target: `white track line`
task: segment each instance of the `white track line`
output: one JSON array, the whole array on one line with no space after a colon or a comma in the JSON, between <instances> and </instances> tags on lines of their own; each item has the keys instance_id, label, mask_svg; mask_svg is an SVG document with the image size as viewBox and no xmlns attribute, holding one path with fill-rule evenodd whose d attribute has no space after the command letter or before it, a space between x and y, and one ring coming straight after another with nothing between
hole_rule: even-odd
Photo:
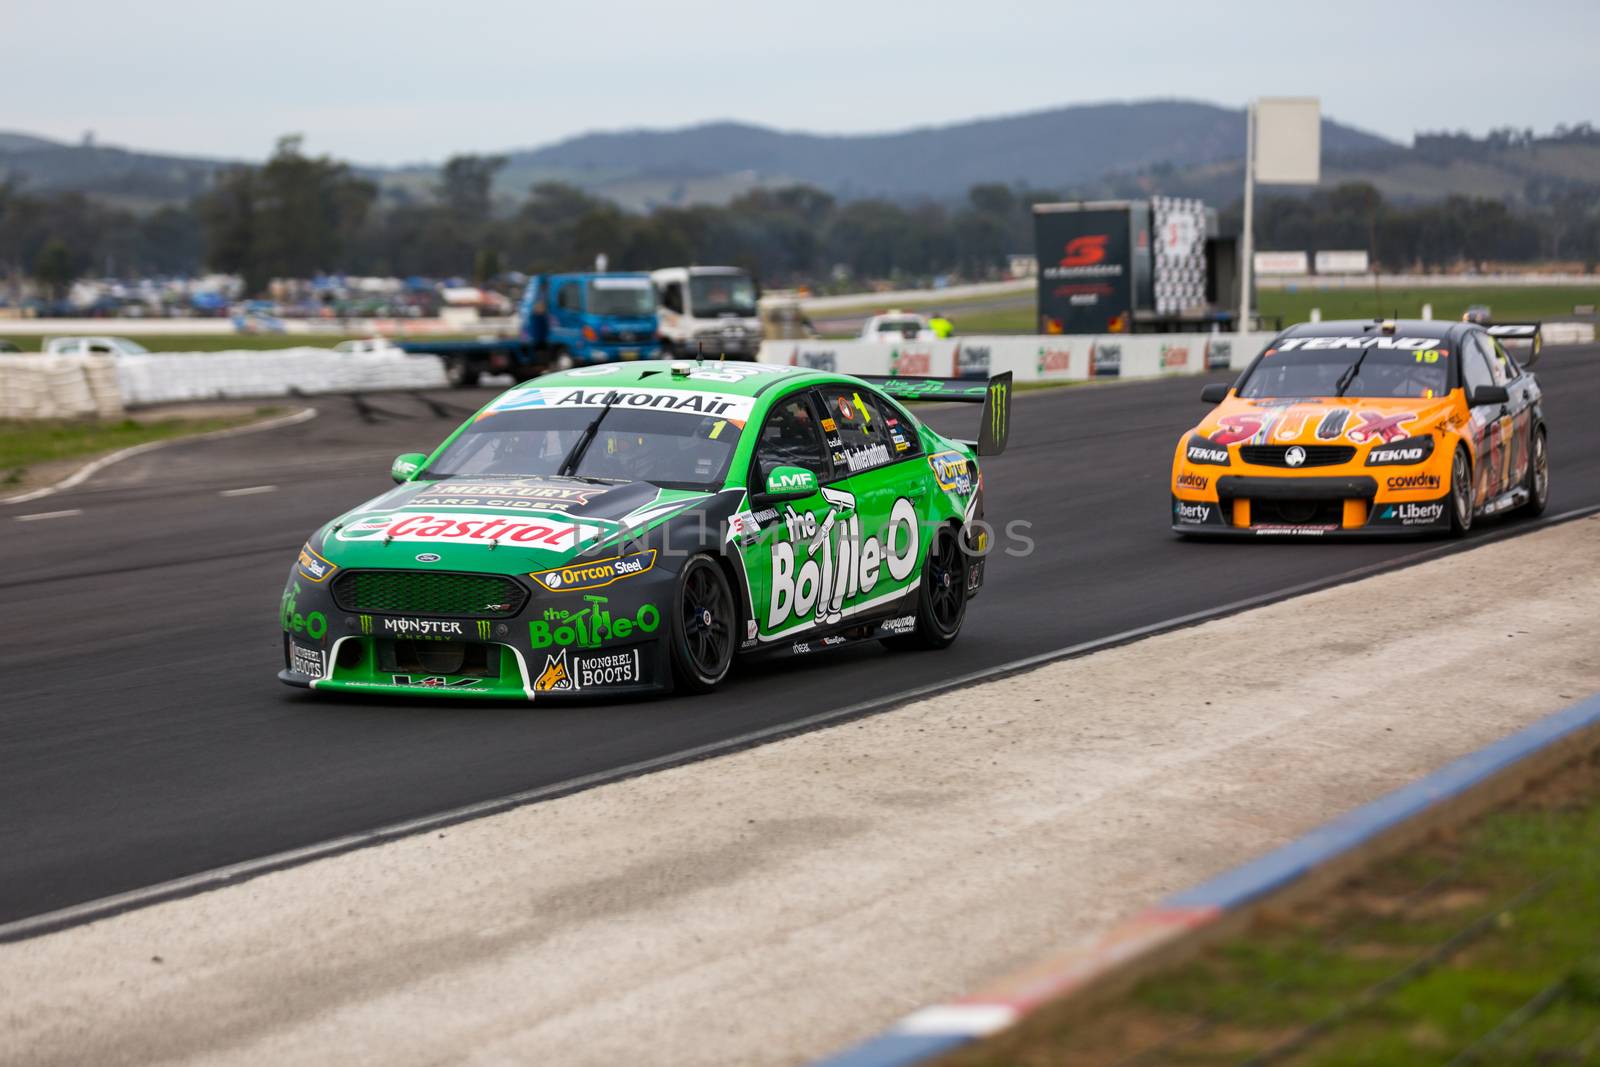
<instances>
[{"instance_id":1,"label":"white track line","mask_svg":"<svg viewBox=\"0 0 1600 1067\"><path fill-rule=\"evenodd\" d=\"M230 437L297 424L316 417L317 409L308 407L289 415L241 427L236 427L189 436L171 438L128 447L92 461L62 480L52 485L17 495L0 499L0 504L23 503L38 499L75 487L105 468L127 458L173 444Z\"/></svg>"},{"instance_id":2,"label":"white track line","mask_svg":"<svg viewBox=\"0 0 1600 1067\"><path fill-rule=\"evenodd\" d=\"M16 521L28 522L75 516L83 513L81 509L67 509L55 511L14 516Z\"/></svg>"},{"instance_id":3,"label":"white track line","mask_svg":"<svg viewBox=\"0 0 1600 1067\"><path fill-rule=\"evenodd\" d=\"M256 486L246 487L224 490L220 491L219 495L223 497L237 497L274 492L278 487L274 485L260 485Z\"/></svg>"}]
</instances>

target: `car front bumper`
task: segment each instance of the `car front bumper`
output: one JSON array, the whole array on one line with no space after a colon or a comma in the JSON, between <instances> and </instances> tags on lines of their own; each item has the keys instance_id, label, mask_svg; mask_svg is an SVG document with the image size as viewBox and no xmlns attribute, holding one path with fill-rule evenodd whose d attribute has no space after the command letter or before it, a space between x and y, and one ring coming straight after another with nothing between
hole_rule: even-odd
<instances>
[{"instance_id":1,"label":"car front bumper","mask_svg":"<svg viewBox=\"0 0 1600 1067\"><path fill-rule=\"evenodd\" d=\"M332 587L309 582L292 573L283 620L283 664L277 678L286 684L326 692L530 701L570 697L617 697L669 689L671 674L667 643L677 578L667 567L654 566L646 573L597 588L547 589L525 576L513 579L530 593L514 616L488 619L353 611L335 601Z\"/></svg>"},{"instance_id":2,"label":"car front bumper","mask_svg":"<svg viewBox=\"0 0 1600 1067\"><path fill-rule=\"evenodd\" d=\"M1206 536L1278 537L1381 537L1433 535L1449 531L1452 505L1449 495L1381 495L1374 478L1366 476L1311 478L1275 478L1268 476L1225 476L1217 479L1214 492L1206 497L1171 495L1172 528L1176 533Z\"/></svg>"}]
</instances>

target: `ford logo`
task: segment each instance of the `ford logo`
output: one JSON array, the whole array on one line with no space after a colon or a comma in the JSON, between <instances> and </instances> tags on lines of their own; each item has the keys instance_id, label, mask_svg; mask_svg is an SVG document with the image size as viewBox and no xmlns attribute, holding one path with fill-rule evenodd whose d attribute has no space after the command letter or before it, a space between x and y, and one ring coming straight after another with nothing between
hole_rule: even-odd
<instances>
[{"instance_id":1,"label":"ford logo","mask_svg":"<svg viewBox=\"0 0 1600 1067\"><path fill-rule=\"evenodd\" d=\"M439 561L442 557L436 553L422 553L415 557L416 561L422 563L430 563Z\"/></svg>"},{"instance_id":2,"label":"ford logo","mask_svg":"<svg viewBox=\"0 0 1600 1067\"><path fill-rule=\"evenodd\" d=\"M1293 446L1285 452L1284 460L1286 464L1291 467L1297 467L1303 465L1307 457L1305 450L1299 446Z\"/></svg>"}]
</instances>

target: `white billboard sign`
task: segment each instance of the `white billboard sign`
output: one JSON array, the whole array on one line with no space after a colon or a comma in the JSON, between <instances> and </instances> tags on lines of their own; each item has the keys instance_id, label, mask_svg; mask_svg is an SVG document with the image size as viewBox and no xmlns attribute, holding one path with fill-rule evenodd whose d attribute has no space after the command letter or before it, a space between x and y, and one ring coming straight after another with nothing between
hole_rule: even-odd
<instances>
[{"instance_id":1,"label":"white billboard sign","mask_svg":"<svg viewBox=\"0 0 1600 1067\"><path fill-rule=\"evenodd\" d=\"M1301 275L1309 273L1309 259L1305 251L1297 252L1254 252L1254 271L1260 275Z\"/></svg>"},{"instance_id":2,"label":"white billboard sign","mask_svg":"<svg viewBox=\"0 0 1600 1067\"><path fill-rule=\"evenodd\" d=\"M1316 252L1314 258L1316 274L1366 274L1369 270L1369 256L1366 250L1332 250Z\"/></svg>"},{"instance_id":3,"label":"white billboard sign","mask_svg":"<svg viewBox=\"0 0 1600 1067\"><path fill-rule=\"evenodd\" d=\"M1317 184L1320 179L1320 106L1318 98L1265 98L1255 104L1255 181L1266 184Z\"/></svg>"}]
</instances>

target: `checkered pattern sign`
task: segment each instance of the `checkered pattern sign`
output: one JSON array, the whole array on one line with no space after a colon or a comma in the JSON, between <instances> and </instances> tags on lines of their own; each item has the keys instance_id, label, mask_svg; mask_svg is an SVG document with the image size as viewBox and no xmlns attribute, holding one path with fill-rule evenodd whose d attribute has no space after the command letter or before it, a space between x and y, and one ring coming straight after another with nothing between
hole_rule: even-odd
<instances>
[{"instance_id":1,"label":"checkered pattern sign","mask_svg":"<svg viewBox=\"0 0 1600 1067\"><path fill-rule=\"evenodd\" d=\"M1198 199L1154 197L1152 203L1154 233L1154 288L1155 310L1159 315L1176 313L1205 303L1206 275L1205 245L1206 221L1204 204Z\"/></svg>"}]
</instances>

